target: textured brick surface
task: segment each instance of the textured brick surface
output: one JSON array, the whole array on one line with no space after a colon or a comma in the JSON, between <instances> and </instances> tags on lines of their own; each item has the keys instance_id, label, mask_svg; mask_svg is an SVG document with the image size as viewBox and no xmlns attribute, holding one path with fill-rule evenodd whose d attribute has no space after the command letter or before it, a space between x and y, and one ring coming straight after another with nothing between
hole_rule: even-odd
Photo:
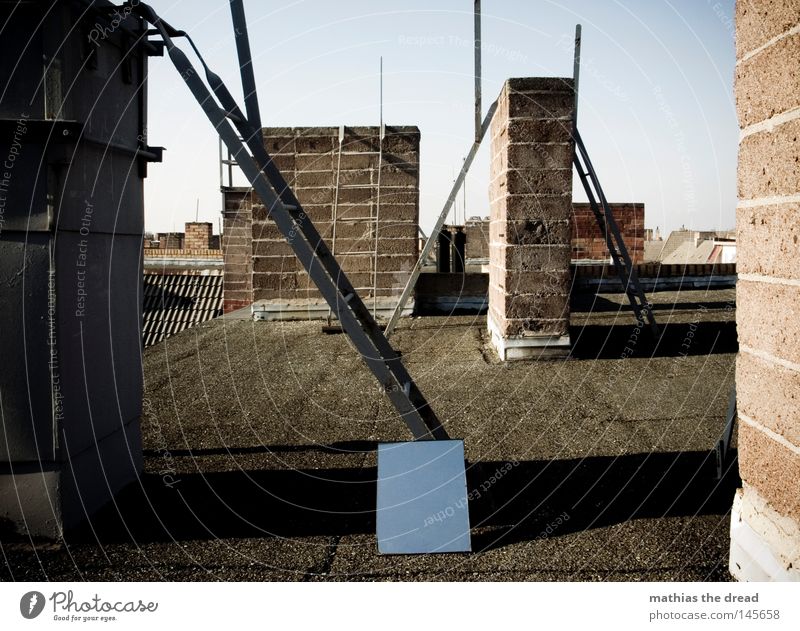
<instances>
[{"instance_id":1,"label":"textured brick surface","mask_svg":"<svg viewBox=\"0 0 800 631\"><path fill-rule=\"evenodd\" d=\"M740 343L765 352L777 357L800 365L800 286L754 281L739 279L737 286L737 328Z\"/></svg>"},{"instance_id":2,"label":"textured brick surface","mask_svg":"<svg viewBox=\"0 0 800 631\"><path fill-rule=\"evenodd\" d=\"M465 248L465 259L489 259L489 236L490 222L487 220L468 220L465 226L466 241Z\"/></svg>"},{"instance_id":3,"label":"textured brick surface","mask_svg":"<svg viewBox=\"0 0 800 631\"><path fill-rule=\"evenodd\" d=\"M735 87L739 124L743 131L739 148L737 230L737 264L740 274L749 275L737 282L737 328L742 351L737 360L736 389L739 414L752 421L740 423L738 442L740 471L748 492L757 492L776 513L800 523L800 456L796 448L800 443L800 283L800 234L798 227L800 207L792 198L800 194L800 120L792 116L800 101L800 78L797 73L800 56L800 9L800 0L738 0L737 5L737 62ZM777 545L762 520L748 523L767 546Z\"/></svg>"},{"instance_id":4,"label":"textured brick surface","mask_svg":"<svg viewBox=\"0 0 800 631\"><path fill-rule=\"evenodd\" d=\"M221 240L223 255L223 312L227 313L250 305L253 300L252 273L252 216L253 212L250 194L243 192L226 192L224 201L223 222L223 233Z\"/></svg>"},{"instance_id":5,"label":"textured brick surface","mask_svg":"<svg viewBox=\"0 0 800 631\"><path fill-rule=\"evenodd\" d=\"M800 32L782 39L760 53L740 63L736 71L737 92L736 99L738 115L743 127L766 119L796 107L800 99Z\"/></svg>"},{"instance_id":6,"label":"textured brick surface","mask_svg":"<svg viewBox=\"0 0 800 631\"><path fill-rule=\"evenodd\" d=\"M745 137L740 144L739 151L738 186L739 198L744 200L775 196L795 194L800 188L800 162L797 158L800 153L798 138L800 134L800 119L795 119L768 131L757 132Z\"/></svg>"},{"instance_id":7,"label":"textured brick surface","mask_svg":"<svg viewBox=\"0 0 800 631\"><path fill-rule=\"evenodd\" d=\"M740 273L769 275L800 281L800 203L789 203L754 207L738 208L737 213L737 248L738 268Z\"/></svg>"},{"instance_id":8,"label":"textured brick surface","mask_svg":"<svg viewBox=\"0 0 800 631\"><path fill-rule=\"evenodd\" d=\"M393 295L401 290L418 255L419 153L419 130L415 127L387 127L383 143L383 166L379 169L379 129L375 127L346 127L340 156L338 127L268 128L262 130L266 147L326 244L333 251L345 274L364 297L372 294L375 286L379 295ZM321 298L318 292L263 206L255 201L252 205L251 243L253 299L270 299Z\"/></svg>"},{"instance_id":9,"label":"textured brick surface","mask_svg":"<svg viewBox=\"0 0 800 631\"><path fill-rule=\"evenodd\" d=\"M800 373L775 363L757 357L746 352L741 352L737 358L736 373L738 385L738 409L745 415L778 434L782 435L793 444L800 446Z\"/></svg>"},{"instance_id":10,"label":"textured brick surface","mask_svg":"<svg viewBox=\"0 0 800 631\"><path fill-rule=\"evenodd\" d=\"M195 250L209 249L211 244L213 229L213 224L206 222L193 222L185 224L184 243L184 249Z\"/></svg>"},{"instance_id":11,"label":"textured brick surface","mask_svg":"<svg viewBox=\"0 0 800 631\"><path fill-rule=\"evenodd\" d=\"M739 59L800 23L800 0L737 0L736 5L736 54Z\"/></svg>"},{"instance_id":12,"label":"textured brick surface","mask_svg":"<svg viewBox=\"0 0 800 631\"><path fill-rule=\"evenodd\" d=\"M800 455L761 431L745 423L741 423L738 436L740 472L743 480L757 489L779 513L790 517L796 521L800 521L800 491L797 484L800 479Z\"/></svg>"},{"instance_id":13,"label":"textured brick surface","mask_svg":"<svg viewBox=\"0 0 800 631\"><path fill-rule=\"evenodd\" d=\"M489 317L495 328L506 338L535 335L563 335L568 332L569 300L565 287L569 269L571 232L571 172L572 148L570 135L573 100L571 81L566 79L509 79L503 87L491 131L489 256L490 262Z\"/></svg>"}]
</instances>

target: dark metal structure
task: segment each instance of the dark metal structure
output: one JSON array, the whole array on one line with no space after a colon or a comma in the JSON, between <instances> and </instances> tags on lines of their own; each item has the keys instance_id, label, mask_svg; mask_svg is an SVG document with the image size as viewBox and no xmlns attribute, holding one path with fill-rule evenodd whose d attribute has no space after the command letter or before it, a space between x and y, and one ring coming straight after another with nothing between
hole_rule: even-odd
<instances>
[{"instance_id":1,"label":"dark metal structure","mask_svg":"<svg viewBox=\"0 0 800 631\"><path fill-rule=\"evenodd\" d=\"M453 273L464 273L465 269L465 257L466 235L462 227L458 226L453 236L452 269Z\"/></svg>"},{"instance_id":2,"label":"dark metal structure","mask_svg":"<svg viewBox=\"0 0 800 631\"><path fill-rule=\"evenodd\" d=\"M142 237L144 229L143 181L150 162L160 160L161 148L149 146L146 134L148 56L160 54L160 47L146 41L146 25L126 8L104 0L0 2L0 211L0 322L0 354L6 366L0 373L1 413L0 444L0 529L53 539L111 499L120 488L136 479L143 466L139 422L142 412Z\"/></svg>"},{"instance_id":3,"label":"dark metal structure","mask_svg":"<svg viewBox=\"0 0 800 631\"><path fill-rule=\"evenodd\" d=\"M738 457L731 447L737 414L737 402L735 385L730 391L726 418L726 422L721 439L718 442L715 449L716 463L716 479L721 480L733 467Z\"/></svg>"},{"instance_id":4,"label":"dark metal structure","mask_svg":"<svg viewBox=\"0 0 800 631\"><path fill-rule=\"evenodd\" d=\"M437 272L442 273L450 273L451 269L451 254L452 232L445 227L442 227L439 231L437 237L438 244L437 251Z\"/></svg>"}]
</instances>

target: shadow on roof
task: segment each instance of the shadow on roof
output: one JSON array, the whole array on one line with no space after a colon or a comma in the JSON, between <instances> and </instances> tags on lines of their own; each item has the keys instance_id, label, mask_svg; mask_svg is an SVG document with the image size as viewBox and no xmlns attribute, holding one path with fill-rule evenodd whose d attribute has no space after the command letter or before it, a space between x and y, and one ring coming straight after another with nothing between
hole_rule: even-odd
<instances>
[{"instance_id":1,"label":"shadow on roof","mask_svg":"<svg viewBox=\"0 0 800 631\"><path fill-rule=\"evenodd\" d=\"M596 325L574 326L570 327L570 334L573 344L571 358L584 360L605 359L664 357L695 356L738 352L738 342L735 322L722 322L709 321L705 322L674 323L661 324L662 334L656 346L649 329L645 326L637 332L635 324ZM633 319L632 315L627 314L627 318Z\"/></svg>"},{"instance_id":2,"label":"shadow on roof","mask_svg":"<svg viewBox=\"0 0 800 631\"><path fill-rule=\"evenodd\" d=\"M714 481L715 462L713 452L688 451L545 461L483 462L468 464L468 480L474 551L612 525L635 519L727 514L739 482L735 464L723 482ZM332 469L235 471L176 475L177 482L170 487L157 474L144 474L141 485L131 485L117 500L118 509L110 505L92 519L93 530L102 544L131 541L138 543L239 538L338 536L375 533L376 471L375 467ZM96 538L86 523L67 537L70 542L93 542Z\"/></svg>"}]
</instances>

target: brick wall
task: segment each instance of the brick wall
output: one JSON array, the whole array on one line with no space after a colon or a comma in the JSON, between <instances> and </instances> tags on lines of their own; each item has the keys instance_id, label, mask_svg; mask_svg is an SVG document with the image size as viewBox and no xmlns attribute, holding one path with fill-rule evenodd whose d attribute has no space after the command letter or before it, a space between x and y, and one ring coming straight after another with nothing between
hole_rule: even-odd
<instances>
[{"instance_id":1,"label":"brick wall","mask_svg":"<svg viewBox=\"0 0 800 631\"><path fill-rule=\"evenodd\" d=\"M223 312L227 313L250 305L253 301L252 274L252 199L248 190L227 190L224 195L223 230L221 241L223 256Z\"/></svg>"},{"instance_id":2,"label":"brick wall","mask_svg":"<svg viewBox=\"0 0 800 631\"><path fill-rule=\"evenodd\" d=\"M185 224L184 243L184 249L201 250L210 249L213 229L212 223L200 222L188 222Z\"/></svg>"},{"instance_id":3,"label":"brick wall","mask_svg":"<svg viewBox=\"0 0 800 631\"><path fill-rule=\"evenodd\" d=\"M378 296L400 295L418 255L419 161L420 132L416 127L387 127L383 143L383 160L378 188L380 131L378 127L346 127L340 161L339 154L339 127L291 128L264 128L265 145L289 184L362 298L371 296L376 283ZM252 226L253 294L254 300L319 298L318 291L261 205L254 204ZM334 210L337 218L334 236ZM377 258L375 253L377 228Z\"/></svg>"},{"instance_id":4,"label":"brick wall","mask_svg":"<svg viewBox=\"0 0 800 631\"><path fill-rule=\"evenodd\" d=\"M158 239L160 249L183 249L184 233L158 233L157 237Z\"/></svg>"},{"instance_id":5,"label":"brick wall","mask_svg":"<svg viewBox=\"0 0 800 631\"><path fill-rule=\"evenodd\" d=\"M573 109L572 80L555 78L508 79L501 92L491 129L490 211L490 279L488 320L494 344L503 359L522 358L526 353L522 346L554 349L568 344L569 308L570 218L572 203L572 159L571 120Z\"/></svg>"},{"instance_id":6,"label":"brick wall","mask_svg":"<svg viewBox=\"0 0 800 631\"><path fill-rule=\"evenodd\" d=\"M610 255L606 245L606 240L588 203L573 203L573 213L571 219L572 243L572 259L608 260ZM610 203L611 209L633 263L642 263L644 256L644 203Z\"/></svg>"},{"instance_id":7,"label":"brick wall","mask_svg":"<svg viewBox=\"0 0 800 631\"><path fill-rule=\"evenodd\" d=\"M800 580L800 384L800 180L800 148L796 139L800 130L800 0L738 0L736 9L737 37L735 92L740 129L737 224L738 251L737 322L740 346L736 377L739 429L739 465L743 483L734 503L731 526L731 572L741 580L787 579Z\"/></svg>"}]
</instances>

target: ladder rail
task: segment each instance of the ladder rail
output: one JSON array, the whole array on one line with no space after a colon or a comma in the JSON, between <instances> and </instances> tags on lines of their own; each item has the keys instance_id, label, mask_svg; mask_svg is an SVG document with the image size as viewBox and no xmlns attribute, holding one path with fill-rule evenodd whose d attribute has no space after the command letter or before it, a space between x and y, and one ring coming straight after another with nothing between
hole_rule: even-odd
<instances>
[{"instance_id":1,"label":"ladder rail","mask_svg":"<svg viewBox=\"0 0 800 631\"><path fill-rule=\"evenodd\" d=\"M335 187L334 198L334 202L332 208L332 226L331 230L332 234L331 249L332 256L335 256L337 229L338 199L339 199L341 166L342 148L344 137L344 126L340 124L338 135L338 152ZM332 309L329 308L327 321L329 326L331 323L332 313Z\"/></svg>"},{"instance_id":2,"label":"ladder rail","mask_svg":"<svg viewBox=\"0 0 800 631\"><path fill-rule=\"evenodd\" d=\"M641 287L636 269L632 261L590 158L576 125L573 130L576 149L574 156L574 163L594 214L605 240L624 290L634 311L637 321L647 322L656 338L660 335L660 328L656 320L651 307Z\"/></svg>"},{"instance_id":3,"label":"ladder rail","mask_svg":"<svg viewBox=\"0 0 800 631\"><path fill-rule=\"evenodd\" d=\"M379 227L380 217L381 190L381 182L383 155L384 125L381 117L379 132L379 148L376 199L376 207L374 225L374 249L375 253L373 261L373 287L372 291L373 305L373 318L375 318L377 313L377 296L378 274Z\"/></svg>"}]
</instances>

